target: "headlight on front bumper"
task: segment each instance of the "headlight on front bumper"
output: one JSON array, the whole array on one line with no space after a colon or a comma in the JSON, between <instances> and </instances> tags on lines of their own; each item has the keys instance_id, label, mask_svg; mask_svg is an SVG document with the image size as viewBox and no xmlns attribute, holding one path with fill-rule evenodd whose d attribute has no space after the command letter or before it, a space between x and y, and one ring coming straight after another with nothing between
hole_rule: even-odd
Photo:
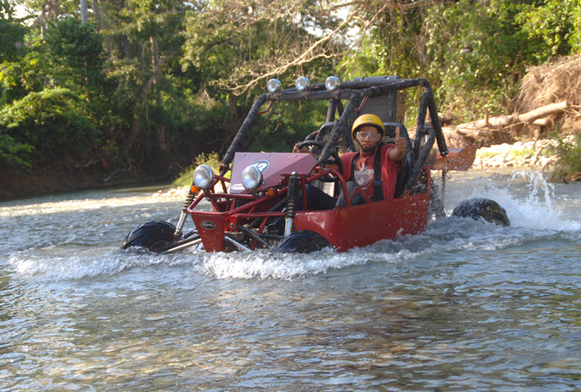
<instances>
[{"instance_id":1,"label":"headlight on front bumper","mask_svg":"<svg viewBox=\"0 0 581 392\"><path fill-rule=\"evenodd\" d=\"M256 166L250 165L243 170L241 175L242 179L242 183L245 189L251 191L255 190L257 188L261 185L263 180L262 173Z\"/></svg>"},{"instance_id":2,"label":"headlight on front bumper","mask_svg":"<svg viewBox=\"0 0 581 392\"><path fill-rule=\"evenodd\" d=\"M204 164L199 166L194 170L193 177L194 182L199 188L203 189L207 189L212 183L214 179L214 174L212 170L209 166Z\"/></svg>"}]
</instances>

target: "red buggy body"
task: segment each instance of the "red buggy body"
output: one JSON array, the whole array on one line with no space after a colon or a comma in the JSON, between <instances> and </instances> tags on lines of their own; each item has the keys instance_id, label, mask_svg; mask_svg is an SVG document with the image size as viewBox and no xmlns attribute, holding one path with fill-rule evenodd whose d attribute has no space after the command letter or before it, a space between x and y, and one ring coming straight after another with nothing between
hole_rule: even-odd
<instances>
[{"instance_id":1,"label":"red buggy body","mask_svg":"<svg viewBox=\"0 0 581 392\"><path fill-rule=\"evenodd\" d=\"M310 183L321 175L308 176L308 172L316 162L312 155L303 153L281 153L276 154L252 153L236 155L229 194L211 192L212 212L195 210L201 197L187 209L187 213L192 217L206 251L224 251L227 247L229 236L239 231L236 225L244 225L261 218L263 222L256 227L259 234L265 233L267 219L286 216L284 212L269 212L269 207L284 199L279 196L257 198L235 209L238 202L249 200L243 193L234 193L240 183L235 182L240 178L241 169L236 165L245 166L258 162L268 162L272 159L275 163L262 172L266 178L262 187L267 188L285 183L292 173L282 171L291 167L300 179L301 185ZM310 211L296 211L294 218L295 231L307 230L320 234L339 252L355 247L363 247L385 238L393 239L400 235L414 234L425 230L428 220L429 198L429 183L425 192L394 199L326 210ZM250 250L261 244L256 239L250 246ZM274 174L271 178L267 177L269 170ZM302 205L308 205L305 199ZM282 193L288 190L281 188ZM301 191L301 196L307 193Z\"/></svg>"},{"instance_id":2,"label":"red buggy body","mask_svg":"<svg viewBox=\"0 0 581 392\"><path fill-rule=\"evenodd\" d=\"M424 79L400 79L396 77L369 77L347 82L281 90L274 83L271 92L258 97L225 155L218 174L204 164L194 170L194 182L176 226L165 222L149 222L132 231L125 240L123 247L140 246L155 252L167 253L195 245L209 252L241 250L248 251L263 248L285 251L310 252L330 246L340 252L369 245L381 240L424 231L430 219L445 216L442 197L447 170L468 170L475 156L475 149L448 149L441 128L429 83ZM403 170L397 175L395 197L373 202L365 195L366 204L351 205L351 197L345 197L345 204L322 210L309 209L307 187L318 187L334 198L347 193L347 179L343 177L339 153L357 150L349 135L354 119L365 112L380 116L386 130L382 143L394 142L395 128L399 127L408 147L403 160ZM237 151L264 104L271 102L312 101L325 99L329 104L325 120L314 138L310 137L301 144L312 148L310 153L265 153ZM479 199L469 202L455 214L507 225L509 221L503 209L491 200ZM402 92L409 87L421 87L423 91L419 107L414 139L410 138L404 124L405 98ZM183 236L182 230L189 215L197 228ZM432 170L442 171L441 180L436 187L432 181ZM199 208L202 200L210 201L210 210ZM339 166L338 170L326 168L330 162Z\"/></svg>"}]
</instances>

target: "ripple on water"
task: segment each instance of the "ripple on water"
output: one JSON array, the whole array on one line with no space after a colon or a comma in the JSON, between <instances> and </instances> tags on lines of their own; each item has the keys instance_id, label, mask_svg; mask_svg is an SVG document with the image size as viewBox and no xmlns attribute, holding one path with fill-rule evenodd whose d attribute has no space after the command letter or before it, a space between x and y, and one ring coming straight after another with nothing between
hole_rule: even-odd
<instances>
[{"instance_id":1,"label":"ripple on water","mask_svg":"<svg viewBox=\"0 0 581 392\"><path fill-rule=\"evenodd\" d=\"M283 390L287 391L414 390L581 390L578 367L581 336L578 331L581 271L579 259L581 233L578 208L581 203L578 188L544 184L537 174L501 175L491 178L468 174L451 176L446 208L449 212L458 201L474 195L500 199L514 225L498 227L468 219L452 218L430 223L426 232L340 253L327 249L307 255L276 254L270 251L207 254L190 250L181 254L163 256L119 248L125 234L143 220L176 218L182 201L157 202L134 194L113 198L84 196L80 201L54 199L0 205L0 233L5 239L0 255L0 389L20 391L53 389L134 390Z\"/></svg>"}]
</instances>

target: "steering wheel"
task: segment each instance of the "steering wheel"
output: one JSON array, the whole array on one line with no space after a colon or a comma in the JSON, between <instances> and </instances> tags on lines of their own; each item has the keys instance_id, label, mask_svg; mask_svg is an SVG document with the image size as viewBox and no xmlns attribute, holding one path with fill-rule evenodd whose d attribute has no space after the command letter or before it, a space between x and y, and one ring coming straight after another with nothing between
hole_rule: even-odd
<instances>
[{"instance_id":1,"label":"steering wheel","mask_svg":"<svg viewBox=\"0 0 581 392\"><path fill-rule=\"evenodd\" d=\"M344 169L343 164L340 158L334 150L329 157L333 159L328 159L326 163L338 166L338 170L341 175L345 174L344 173ZM315 140L305 140L299 144L298 148L301 149L305 147L316 146L322 149L326 146L323 142ZM328 182L337 180L327 175L321 178L320 180Z\"/></svg>"}]
</instances>

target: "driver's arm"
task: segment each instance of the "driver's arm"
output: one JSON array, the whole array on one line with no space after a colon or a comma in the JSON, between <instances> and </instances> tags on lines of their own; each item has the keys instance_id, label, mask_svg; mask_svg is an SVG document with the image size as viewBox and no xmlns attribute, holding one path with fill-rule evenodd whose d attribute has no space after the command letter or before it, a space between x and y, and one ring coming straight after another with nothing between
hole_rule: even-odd
<instances>
[{"instance_id":1,"label":"driver's arm","mask_svg":"<svg viewBox=\"0 0 581 392\"><path fill-rule=\"evenodd\" d=\"M310 153L310 151L308 147L304 147L301 149L299 149L299 144L301 143L296 143L293 147L293 153ZM338 172L339 168L338 165L332 164L328 164L324 167L328 169L337 170ZM314 156L315 155L311 153L311 155L313 155Z\"/></svg>"},{"instance_id":2,"label":"driver's arm","mask_svg":"<svg viewBox=\"0 0 581 392\"><path fill-rule=\"evenodd\" d=\"M308 153L310 152L309 148L305 146L301 149L299 149L300 142L297 142L293 147L293 153Z\"/></svg>"},{"instance_id":3,"label":"driver's arm","mask_svg":"<svg viewBox=\"0 0 581 392\"><path fill-rule=\"evenodd\" d=\"M310 153L310 151L308 147L306 147L306 146L301 149L299 149L299 144L301 143L296 143L293 147L293 153ZM328 164L324 166L326 167L325 168L339 171L339 166L334 164ZM311 153L311 155L313 155L314 156L315 155Z\"/></svg>"}]
</instances>

